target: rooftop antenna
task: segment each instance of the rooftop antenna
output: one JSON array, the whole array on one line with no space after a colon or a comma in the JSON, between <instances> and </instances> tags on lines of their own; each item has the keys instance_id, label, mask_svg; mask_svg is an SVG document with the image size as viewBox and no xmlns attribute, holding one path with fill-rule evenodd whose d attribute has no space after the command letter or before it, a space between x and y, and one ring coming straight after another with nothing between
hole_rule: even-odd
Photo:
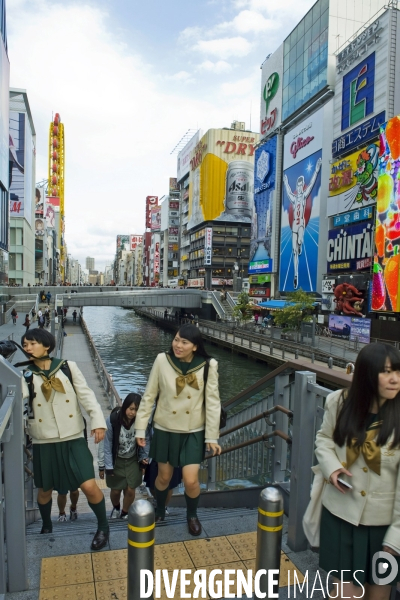
<instances>
[{"instance_id":1,"label":"rooftop antenna","mask_svg":"<svg viewBox=\"0 0 400 600\"><path fill-rule=\"evenodd\" d=\"M179 141L170 153L170 155L175 154L173 153L178 152L184 148L187 143L195 134L198 130L199 129L195 129L189 128Z\"/></svg>"}]
</instances>

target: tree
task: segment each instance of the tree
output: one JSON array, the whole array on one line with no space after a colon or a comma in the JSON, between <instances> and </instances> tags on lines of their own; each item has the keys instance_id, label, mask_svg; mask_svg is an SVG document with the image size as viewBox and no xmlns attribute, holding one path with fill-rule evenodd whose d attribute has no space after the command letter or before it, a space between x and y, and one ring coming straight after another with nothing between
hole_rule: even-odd
<instances>
[{"instance_id":1,"label":"tree","mask_svg":"<svg viewBox=\"0 0 400 600\"><path fill-rule=\"evenodd\" d=\"M309 295L301 289L287 294L285 298L287 304L280 310L275 312L274 317L275 323L283 327L285 331L300 331L302 321L308 322L312 321L311 315L314 309L312 300Z\"/></svg>"},{"instance_id":2,"label":"tree","mask_svg":"<svg viewBox=\"0 0 400 600\"><path fill-rule=\"evenodd\" d=\"M242 324L251 319L253 315L252 306L249 301L249 296L246 292L242 291L238 296L236 305L233 309L233 313L235 317L239 319Z\"/></svg>"}]
</instances>

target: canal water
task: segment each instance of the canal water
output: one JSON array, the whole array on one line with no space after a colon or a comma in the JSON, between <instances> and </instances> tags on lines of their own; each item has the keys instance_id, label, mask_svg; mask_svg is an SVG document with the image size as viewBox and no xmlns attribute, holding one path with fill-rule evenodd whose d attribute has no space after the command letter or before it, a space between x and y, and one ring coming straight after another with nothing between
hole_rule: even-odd
<instances>
[{"instance_id":1,"label":"canal water","mask_svg":"<svg viewBox=\"0 0 400 600\"><path fill-rule=\"evenodd\" d=\"M172 337L172 332L163 330L147 319L136 315L133 310L128 310L118 307L86 307L83 315L101 357L122 399L130 392L143 393L153 363L157 354L170 348ZM225 402L249 386L272 370L268 365L227 351L220 347L208 344L206 351L219 362L219 384L221 400Z\"/></svg>"}]
</instances>

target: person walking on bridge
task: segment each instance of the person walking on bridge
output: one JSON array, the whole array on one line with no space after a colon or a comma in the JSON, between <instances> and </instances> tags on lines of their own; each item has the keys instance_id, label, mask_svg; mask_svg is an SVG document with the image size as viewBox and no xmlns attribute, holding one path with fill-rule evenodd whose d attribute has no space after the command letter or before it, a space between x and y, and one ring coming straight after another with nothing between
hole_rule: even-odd
<instances>
[{"instance_id":1,"label":"person walking on bridge","mask_svg":"<svg viewBox=\"0 0 400 600\"><path fill-rule=\"evenodd\" d=\"M106 424L100 405L75 362L52 358L48 355L55 349L55 337L45 329L31 329L23 335L21 343L25 353L31 357L30 361L19 366L29 364L29 370L25 371L23 382L24 398L28 398L28 435L32 438L34 482L38 490L37 500L43 523L41 534L48 534L52 532L51 510L53 490L76 490L80 488L87 498L90 507L96 515L98 523L97 530L91 545L91 550L100 550L108 543L109 531L104 497L95 480L93 458L88 448L84 435L85 425L80 406L87 412L91 420L91 432L96 444L105 438Z\"/></svg>"},{"instance_id":2,"label":"person walking on bridge","mask_svg":"<svg viewBox=\"0 0 400 600\"><path fill-rule=\"evenodd\" d=\"M375 343L364 347L357 357L352 383L350 389L333 392L327 398L322 426L316 437L316 454L322 474L326 482L322 496L322 512L320 530L320 567L328 572L345 573L341 591L342 598L359 598L363 596L369 600L389 600L390 588L400 581L400 569L392 568L393 577L377 578L376 569L377 553L382 551L399 567L400 541L400 353L390 345ZM360 584L366 588L366 596L360 588Z\"/></svg>"},{"instance_id":3,"label":"person walking on bridge","mask_svg":"<svg viewBox=\"0 0 400 600\"><path fill-rule=\"evenodd\" d=\"M218 363L207 354L200 331L194 324L184 324L176 333L169 351L158 355L154 363L136 418L137 445L145 447L145 431L150 420L155 401L156 405L153 421L154 433L150 446L149 456L158 462L158 473L155 483L155 495L157 503L156 521L165 520L165 506L170 481L175 467L182 467L187 513L187 521L190 534L196 536L201 534L202 528L197 516L197 509L200 497L199 470L200 464L204 459L204 442L207 450L211 449L213 455L220 454L221 449L218 444L221 407L218 384Z\"/></svg>"}]
</instances>

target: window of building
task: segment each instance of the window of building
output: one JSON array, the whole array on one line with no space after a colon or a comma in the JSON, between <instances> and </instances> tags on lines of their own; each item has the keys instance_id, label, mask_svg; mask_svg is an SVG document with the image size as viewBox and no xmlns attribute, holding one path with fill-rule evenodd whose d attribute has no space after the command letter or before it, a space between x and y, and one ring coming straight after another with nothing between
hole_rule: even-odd
<instances>
[{"instance_id":1,"label":"window of building","mask_svg":"<svg viewBox=\"0 0 400 600\"><path fill-rule=\"evenodd\" d=\"M328 48L329 0L319 0L292 32L284 42L283 108L282 115L285 120L327 85Z\"/></svg>"}]
</instances>

